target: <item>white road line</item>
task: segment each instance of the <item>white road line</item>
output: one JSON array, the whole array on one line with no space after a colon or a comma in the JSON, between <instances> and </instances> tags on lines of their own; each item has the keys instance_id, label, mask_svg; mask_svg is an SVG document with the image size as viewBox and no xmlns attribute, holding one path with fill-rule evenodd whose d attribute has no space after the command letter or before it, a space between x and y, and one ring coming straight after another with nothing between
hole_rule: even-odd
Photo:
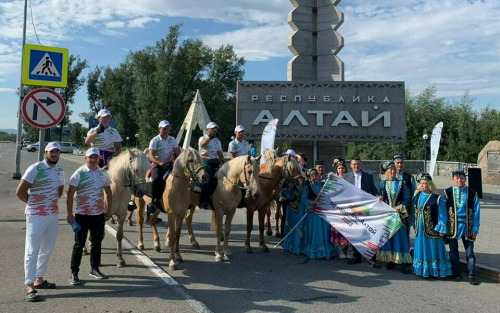
<instances>
[{"instance_id":1,"label":"white road line","mask_svg":"<svg viewBox=\"0 0 500 313\"><path fill-rule=\"evenodd\" d=\"M122 246L130 251L145 265L158 277L162 280L164 284L168 285L170 287L192 307L199 313L213 313L205 304L197 300L181 285L165 271L159 266L155 263L146 255L136 248L128 239L124 237L122 241ZM108 232L116 238L116 230L111 226L106 224L105 227Z\"/></svg>"}]
</instances>

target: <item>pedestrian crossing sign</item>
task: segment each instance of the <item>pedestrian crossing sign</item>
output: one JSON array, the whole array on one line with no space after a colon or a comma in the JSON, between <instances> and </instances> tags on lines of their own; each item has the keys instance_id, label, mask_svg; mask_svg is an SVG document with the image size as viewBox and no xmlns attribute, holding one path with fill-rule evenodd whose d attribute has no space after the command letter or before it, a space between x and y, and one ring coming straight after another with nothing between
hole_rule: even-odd
<instances>
[{"instance_id":1,"label":"pedestrian crossing sign","mask_svg":"<svg viewBox=\"0 0 500 313\"><path fill-rule=\"evenodd\" d=\"M24 50L23 72L22 81L24 85L30 85L54 87L67 87L68 59L68 49L61 48L26 44Z\"/></svg>"}]
</instances>

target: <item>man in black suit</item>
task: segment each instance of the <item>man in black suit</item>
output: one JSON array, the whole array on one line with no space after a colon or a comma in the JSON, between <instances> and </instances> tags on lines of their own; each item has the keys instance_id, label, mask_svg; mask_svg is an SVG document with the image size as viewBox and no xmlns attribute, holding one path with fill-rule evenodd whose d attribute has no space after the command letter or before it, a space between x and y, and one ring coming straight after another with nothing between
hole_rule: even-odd
<instances>
[{"instance_id":1,"label":"man in black suit","mask_svg":"<svg viewBox=\"0 0 500 313\"><path fill-rule=\"evenodd\" d=\"M368 173L362 171L362 165L360 157L354 157L351 159L350 166L353 172L346 173L343 177L343 179L361 189L366 192L372 194L374 197L379 195L378 189L374 186L374 179L372 175ZM353 258L346 263L350 264L354 264L362 262L361 254L353 247ZM375 255L369 262L372 267L376 268L380 268L380 266L375 260Z\"/></svg>"}]
</instances>

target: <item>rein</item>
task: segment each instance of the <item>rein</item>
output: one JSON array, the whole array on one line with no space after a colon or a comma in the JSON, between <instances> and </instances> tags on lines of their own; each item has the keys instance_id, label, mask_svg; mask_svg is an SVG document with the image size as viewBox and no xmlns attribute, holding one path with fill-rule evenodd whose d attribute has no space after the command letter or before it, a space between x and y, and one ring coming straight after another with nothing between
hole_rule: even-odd
<instances>
[{"instance_id":1,"label":"rein","mask_svg":"<svg viewBox=\"0 0 500 313\"><path fill-rule=\"evenodd\" d=\"M180 179L188 179L198 181L198 179L197 175L202 168L203 170L203 167L200 163L194 170L190 170L192 169L188 166L190 165L186 165L183 170L184 177L176 175L172 172L170 174L174 177ZM186 173L189 173L189 175L186 175ZM187 172L186 170L187 168Z\"/></svg>"},{"instance_id":2,"label":"rein","mask_svg":"<svg viewBox=\"0 0 500 313\"><path fill-rule=\"evenodd\" d=\"M247 190L250 183L248 179L246 171L243 169L244 174L245 178L245 183L243 184L247 186L248 187L240 186L230 180L227 176L222 167L221 169L220 169L222 173L224 178L228 180L233 186L238 188L239 189L243 190ZM245 164L246 166L246 163Z\"/></svg>"},{"instance_id":3,"label":"rein","mask_svg":"<svg viewBox=\"0 0 500 313\"><path fill-rule=\"evenodd\" d=\"M288 182L292 182L292 183L296 182L301 175L292 176L288 168L287 163L288 165L287 159L286 157L282 157L283 161L283 165L282 174L284 180ZM275 179L271 177L268 177L259 175L260 178L262 178L273 181L278 182L282 181L280 180L282 179ZM273 166L276 160L277 159L273 159ZM288 175L288 179L287 177Z\"/></svg>"},{"instance_id":4,"label":"rein","mask_svg":"<svg viewBox=\"0 0 500 313\"><path fill-rule=\"evenodd\" d=\"M129 183L128 185L123 185L123 187L128 188L132 188L130 189L134 190L136 186L142 184L146 183L146 179L136 179L133 177L131 168L132 160L133 159L129 158L129 166L127 166L126 171L126 178L128 179Z\"/></svg>"}]
</instances>

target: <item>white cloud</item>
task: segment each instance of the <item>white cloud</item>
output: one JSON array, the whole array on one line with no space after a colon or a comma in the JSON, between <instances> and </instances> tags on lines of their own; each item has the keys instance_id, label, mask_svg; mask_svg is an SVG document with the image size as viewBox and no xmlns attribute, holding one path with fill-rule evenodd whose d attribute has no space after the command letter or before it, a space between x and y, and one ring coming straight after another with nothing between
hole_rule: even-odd
<instances>
[{"instance_id":1,"label":"white cloud","mask_svg":"<svg viewBox=\"0 0 500 313\"><path fill-rule=\"evenodd\" d=\"M123 21L112 21L105 23L105 24L107 28L121 28L125 27L126 23Z\"/></svg>"},{"instance_id":2,"label":"white cloud","mask_svg":"<svg viewBox=\"0 0 500 313\"><path fill-rule=\"evenodd\" d=\"M17 92L17 90L12 88L0 88L0 93L13 93Z\"/></svg>"},{"instance_id":3,"label":"white cloud","mask_svg":"<svg viewBox=\"0 0 500 313\"><path fill-rule=\"evenodd\" d=\"M144 28L145 26L145 24L153 22L158 22L161 20L158 18L145 17L141 17L132 20L127 23L127 26L131 28Z\"/></svg>"}]
</instances>

